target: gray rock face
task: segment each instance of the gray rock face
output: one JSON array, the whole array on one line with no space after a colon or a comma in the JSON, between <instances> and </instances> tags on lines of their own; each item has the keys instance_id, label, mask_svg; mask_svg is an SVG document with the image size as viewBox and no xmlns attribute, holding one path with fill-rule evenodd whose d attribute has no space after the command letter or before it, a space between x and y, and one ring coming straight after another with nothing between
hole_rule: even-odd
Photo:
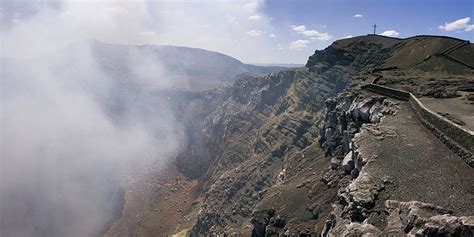
<instances>
[{"instance_id":1,"label":"gray rock face","mask_svg":"<svg viewBox=\"0 0 474 237\"><path fill-rule=\"evenodd\" d=\"M348 153L347 154L343 159L342 166L343 166L346 173L350 173L354 168L354 164L352 156L352 152Z\"/></svg>"},{"instance_id":2,"label":"gray rock face","mask_svg":"<svg viewBox=\"0 0 474 237\"><path fill-rule=\"evenodd\" d=\"M474 216L463 216L459 217L450 215L451 211L441 207L432 204L415 201L407 202L401 202L393 200L387 200L385 204L388 215L388 223L382 230L370 224L366 221L360 222L352 220L340 218L336 218L335 223L323 236L467 236L465 237L474 236ZM353 208L354 203L350 203L347 207Z\"/></svg>"},{"instance_id":3,"label":"gray rock face","mask_svg":"<svg viewBox=\"0 0 474 237\"><path fill-rule=\"evenodd\" d=\"M278 215L271 218L269 223L267 227L266 226L266 231L265 235L268 236L279 235L283 230L287 222Z\"/></svg>"},{"instance_id":4,"label":"gray rock face","mask_svg":"<svg viewBox=\"0 0 474 237\"><path fill-rule=\"evenodd\" d=\"M356 121L360 121L364 123L379 123L381 119L384 115L393 114L396 112L396 107L395 103L390 100L383 97L372 97L361 100L360 102L355 101L353 102L348 111L348 112L352 117L352 119Z\"/></svg>"},{"instance_id":5,"label":"gray rock face","mask_svg":"<svg viewBox=\"0 0 474 237\"><path fill-rule=\"evenodd\" d=\"M361 172L363 164L364 164L362 156L359 155L359 151L356 150L355 145L353 145L350 152L346 154L346 155L343 160L342 165L346 173L354 177L352 178L357 178L358 174Z\"/></svg>"},{"instance_id":6,"label":"gray rock face","mask_svg":"<svg viewBox=\"0 0 474 237\"><path fill-rule=\"evenodd\" d=\"M387 211L389 214L389 222L382 233L387 234L387 235L393 233L405 234L408 236L474 236L474 216L464 216L458 217L450 215L451 211L444 208L427 203L417 202L418 201L404 202L400 202L392 200L387 200L385 204Z\"/></svg>"},{"instance_id":7,"label":"gray rock face","mask_svg":"<svg viewBox=\"0 0 474 237\"><path fill-rule=\"evenodd\" d=\"M348 153L350 150L350 146L351 138L350 138L348 130L344 130L343 133L342 142L342 146L344 153Z\"/></svg>"},{"instance_id":8,"label":"gray rock face","mask_svg":"<svg viewBox=\"0 0 474 237\"><path fill-rule=\"evenodd\" d=\"M325 150L326 156L333 157L331 167L334 171L340 164L344 169L347 174L351 174L354 178L358 176L363 166L363 159L359 154L355 145L352 141L352 136L359 131L361 126L366 123L371 124L378 124L385 115L395 114L398 108L395 103L385 97L373 96L363 99L358 98L352 99L351 95L342 94L335 98L331 98L325 101L327 112L325 118L319 125L320 143L322 148ZM378 127L370 126L371 131L378 132L378 136L394 136L397 134L388 129L381 129L384 131L379 131ZM342 101L336 105L335 101Z\"/></svg>"},{"instance_id":9,"label":"gray rock face","mask_svg":"<svg viewBox=\"0 0 474 237\"><path fill-rule=\"evenodd\" d=\"M359 103L358 107L356 107L356 110L358 110L359 118L357 118L365 122L369 122L370 120L370 114L371 116L370 110L372 106L373 100L371 99L365 100Z\"/></svg>"},{"instance_id":10,"label":"gray rock face","mask_svg":"<svg viewBox=\"0 0 474 237\"><path fill-rule=\"evenodd\" d=\"M352 201L356 205L361 206L365 208L370 208L373 206L379 192L384 188L383 181L374 178L365 172L362 172L359 177L346 188L346 192L350 195Z\"/></svg>"},{"instance_id":11,"label":"gray rock face","mask_svg":"<svg viewBox=\"0 0 474 237\"><path fill-rule=\"evenodd\" d=\"M360 223L350 223L347 227L347 228L342 234L342 236L354 236L354 237L358 236L371 237L380 236L381 232L379 229L372 225L366 223L362 224Z\"/></svg>"},{"instance_id":12,"label":"gray rock face","mask_svg":"<svg viewBox=\"0 0 474 237\"><path fill-rule=\"evenodd\" d=\"M369 121L372 123L379 123L382 116L381 112L383 108L380 102L375 102L377 103L373 105L369 111L370 115L369 117Z\"/></svg>"}]
</instances>

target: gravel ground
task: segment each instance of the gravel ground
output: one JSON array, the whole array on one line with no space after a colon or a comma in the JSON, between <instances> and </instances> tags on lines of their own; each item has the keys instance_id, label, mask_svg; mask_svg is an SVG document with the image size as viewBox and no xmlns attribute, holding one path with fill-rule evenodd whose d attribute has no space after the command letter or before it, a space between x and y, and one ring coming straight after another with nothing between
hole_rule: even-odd
<instances>
[{"instance_id":1,"label":"gravel ground","mask_svg":"<svg viewBox=\"0 0 474 237\"><path fill-rule=\"evenodd\" d=\"M435 204L453 210L455 215L474 215L474 169L464 163L462 159L453 153L426 128L420 122L407 102L400 102L401 109L396 115L385 118L382 125L393 127L398 135L394 137L387 137L381 140L366 131L362 132L356 140L365 155L370 156L377 156L374 162L368 163L364 168L366 172L382 179L387 178L391 181L386 184L384 189L378 196L374 209L380 215L378 219L383 219L384 200L391 199L402 201L411 201L415 200Z\"/></svg>"},{"instance_id":2,"label":"gravel ground","mask_svg":"<svg viewBox=\"0 0 474 237\"><path fill-rule=\"evenodd\" d=\"M455 118L459 119L465 123L465 127L473 131L474 131L474 105L465 99L465 95L463 93L463 97L452 98L448 99L441 99L422 97L421 100L428 108L436 112L448 113Z\"/></svg>"}]
</instances>

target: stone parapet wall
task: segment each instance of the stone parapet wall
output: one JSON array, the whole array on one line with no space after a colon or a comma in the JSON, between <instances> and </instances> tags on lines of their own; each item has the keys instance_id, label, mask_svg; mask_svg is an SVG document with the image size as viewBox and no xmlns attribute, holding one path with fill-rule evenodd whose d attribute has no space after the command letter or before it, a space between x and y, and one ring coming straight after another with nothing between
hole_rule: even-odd
<instances>
[{"instance_id":1,"label":"stone parapet wall","mask_svg":"<svg viewBox=\"0 0 474 237\"><path fill-rule=\"evenodd\" d=\"M383 86L372 84L368 84L361 86L361 88L380 94L402 100L408 101L422 123L428 128L444 143L457 154L464 159L464 161L472 167L474 167L474 132L460 126L432 111L426 107L412 94L408 92Z\"/></svg>"},{"instance_id":2,"label":"stone parapet wall","mask_svg":"<svg viewBox=\"0 0 474 237\"><path fill-rule=\"evenodd\" d=\"M408 101L410 98L410 93L405 91L391 88L379 85L373 84L364 84L366 85L362 85L361 88L364 89L375 92L379 94L385 95L391 97L401 100Z\"/></svg>"}]
</instances>

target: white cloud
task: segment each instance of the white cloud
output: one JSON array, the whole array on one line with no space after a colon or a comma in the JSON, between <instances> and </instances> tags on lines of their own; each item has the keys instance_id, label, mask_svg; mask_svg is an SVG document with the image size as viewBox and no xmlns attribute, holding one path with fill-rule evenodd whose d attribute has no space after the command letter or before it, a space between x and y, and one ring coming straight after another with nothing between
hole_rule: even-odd
<instances>
[{"instance_id":1,"label":"white cloud","mask_svg":"<svg viewBox=\"0 0 474 237\"><path fill-rule=\"evenodd\" d=\"M264 1L262 0L251 0L244 4L243 5L244 9L251 12L256 11L264 4Z\"/></svg>"},{"instance_id":2,"label":"white cloud","mask_svg":"<svg viewBox=\"0 0 474 237\"><path fill-rule=\"evenodd\" d=\"M260 36L265 33L264 31L254 30L249 30L251 31L247 31L247 35L254 37L259 36Z\"/></svg>"},{"instance_id":3,"label":"white cloud","mask_svg":"<svg viewBox=\"0 0 474 237\"><path fill-rule=\"evenodd\" d=\"M474 30L474 24L468 26L463 30L468 31Z\"/></svg>"},{"instance_id":4,"label":"white cloud","mask_svg":"<svg viewBox=\"0 0 474 237\"><path fill-rule=\"evenodd\" d=\"M291 42L291 43L289 48L292 49L297 50L301 50L307 47L310 42L309 40L298 40Z\"/></svg>"},{"instance_id":5,"label":"white cloud","mask_svg":"<svg viewBox=\"0 0 474 237\"><path fill-rule=\"evenodd\" d=\"M276 38L276 35L274 34L269 34L269 37L272 38Z\"/></svg>"},{"instance_id":6,"label":"white cloud","mask_svg":"<svg viewBox=\"0 0 474 237\"><path fill-rule=\"evenodd\" d=\"M324 40L324 41L328 40L332 38L332 36L327 33L321 33L317 31L313 30L309 31L305 31L300 34L302 34L306 36L312 36L311 39Z\"/></svg>"},{"instance_id":7,"label":"white cloud","mask_svg":"<svg viewBox=\"0 0 474 237\"><path fill-rule=\"evenodd\" d=\"M380 35L391 37L397 37L399 36L399 32L398 32L394 30L387 30L389 31L385 31Z\"/></svg>"},{"instance_id":8,"label":"white cloud","mask_svg":"<svg viewBox=\"0 0 474 237\"><path fill-rule=\"evenodd\" d=\"M356 14L352 17L357 18L361 18L365 16L361 14L360 14Z\"/></svg>"},{"instance_id":9,"label":"white cloud","mask_svg":"<svg viewBox=\"0 0 474 237\"><path fill-rule=\"evenodd\" d=\"M274 57L279 57L283 61L288 56L283 54L275 56L274 52L273 45L268 44L268 33L275 32L273 27L267 20L271 18L259 9L266 3L260 0L234 0L230 1L214 0L207 0L203 1L151 1L147 12L152 12L156 19L149 30L157 32L160 37L155 37L153 41L143 42L139 42L139 44L150 43L159 44L178 45L196 48L202 48L226 54L245 62L265 62L276 60ZM249 16L261 16L259 21L249 20ZM222 21L216 21L216 19L222 19ZM234 47L238 43L240 47ZM145 23L150 20L144 19Z\"/></svg>"},{"instance_id":10,"label":"white cloud","mask_svg":"<svg viewBox=\"0 0 474 237\"><path fill-rule=\"evenodd\" d=\"M302 25L298 26L292 25L293 30L297 31L298 32L302 32L306 30L306 29L305 25Z\"/></svg>"},{"instance_id":11,"label":"white cloud","mask_svg":"<svg viewBox=\"0 0 474 237\"><path fill-rule=\"evenodd\" d=\"M309 30L300 32L302 34L306 36L318 36L320 33L318 31L312 30Z\"/></svg>"},{"instance_id":12,"label":"white cloud","mask_svg":"<svg viewBox=\"0 0 474 237\"><path fill-rule=\"evenodd\" d=\"M350 35L348 35L341 38L342 39L346 39L351 38L354 36Z\"/></svg>"},{"instance_id":13,"label":"white cloud","mask_svg":"<svg viewBox=\"0 0 474 237\"><path fill-rule=\"evenodd\" d=\"M443 25L440 25L439 28L440 29L447 31L462 30L466 31L470 31L474 29L474 25L470 24L469 25L471 17L464 17L466 18L459 19L455 21L451 22L447 22Z\"/></svg>"},{"instance_id":14,"label":"white cloud","mask_svg":"<svg viewBox=\"0 0 474 237\"><path fill-rule=\"evenodd\" d=\"M332 38L332 36L327 33L322 33L315 30L307 30L304 24L299 26L292 25L293 30L297 32L299 34L301 34L308 37L311 37L312 40L324 40L322 41L328 40Z\"/></svg>"},{"instance_id":15,"label":"white cloud","mask_svg":"<svg viewBox=\"0 0 474 237\"><path fill-rule=\"evenodd\" d=\"M251 15L253 16L249 16L248 19L250 20L257 21L263 18L259 15Z\"/></svg>"}]
</instances>

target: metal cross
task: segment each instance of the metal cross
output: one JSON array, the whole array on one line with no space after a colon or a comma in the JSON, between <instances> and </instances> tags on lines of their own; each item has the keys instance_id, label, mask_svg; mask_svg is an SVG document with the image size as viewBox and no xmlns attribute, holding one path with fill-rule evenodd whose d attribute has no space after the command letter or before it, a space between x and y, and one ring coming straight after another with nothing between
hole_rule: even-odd
<instances>
[{"instance_id":1,"label":"metal cross","mask_svg":"<svg viewBox=\"0 0 474 237\"><path fill-rule=\"evenodd\" d=\"M377 25L375 23L372 27L374 28L374 34L373 32L374 36L376 33L376 29Z\"/></svg>"}]
</instances>

